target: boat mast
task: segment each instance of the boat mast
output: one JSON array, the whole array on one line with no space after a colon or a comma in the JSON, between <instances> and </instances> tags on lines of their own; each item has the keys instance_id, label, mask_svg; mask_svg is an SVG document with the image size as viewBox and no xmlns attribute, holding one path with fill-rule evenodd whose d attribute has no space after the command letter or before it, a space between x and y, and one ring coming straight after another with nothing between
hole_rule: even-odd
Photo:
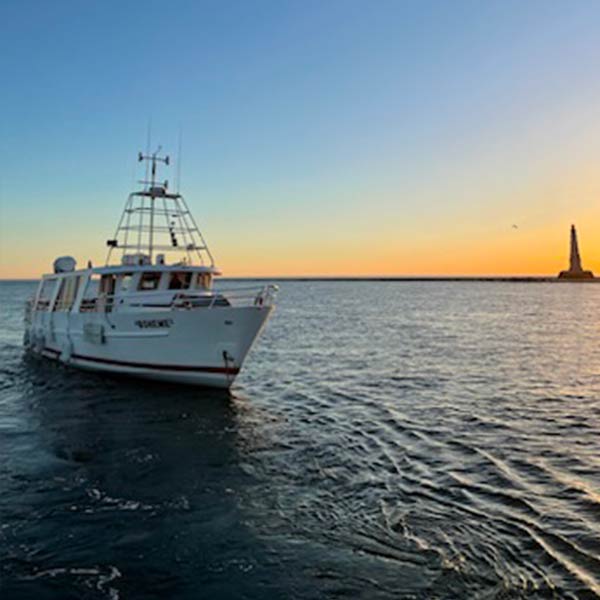
<instances>
[{"instance_id":1,"label":"boat mast","mask_svg":"<svg viewBox=\"0 0 600 600\"><path fill-rule=\"evenodd\" d=\"M154 217L155 211L155 199L158 197L163 197L168 186L168 181L156 186L156 168L157 162L162 162L168 167L170 160L168 155L162 157L158 155L162 147L160 145L155 153L146 155L141 152L138 153L138 162L147 161L151 164L151 176L150 180L143 180L139 182L146 186L145 190L148 194L150 199L150 214L149 243L148 248L150 261L152 264L153 258Z\"/></svg>"},{"instance_id":2,"label":"boat mast","mask_svg":"<svg viewBox=\"0 0 600 600\"><path fill-rule=\"evenodd\" d=\"M167 166L171 163L168 155L160 156L161 146L153 153L138 153L138 162L146 162L147 166L145 179L138 182L144 186L141 190L130 194L113 239L107 240L108 252L106 263L108 266L112 251L116 248L122 251L124 261L128 250L137 253L136 261L146 260L153 265L155 252L162 251L170 253L184 254L182 264L193 265L196 258L200 264L214 267L214 261L209 249L183 197L179 192L173 193L168 190L168 181L157 181L157 169L159 162ZM148 198L148 205L144 202Z\"/></svg>"}]
</instances>

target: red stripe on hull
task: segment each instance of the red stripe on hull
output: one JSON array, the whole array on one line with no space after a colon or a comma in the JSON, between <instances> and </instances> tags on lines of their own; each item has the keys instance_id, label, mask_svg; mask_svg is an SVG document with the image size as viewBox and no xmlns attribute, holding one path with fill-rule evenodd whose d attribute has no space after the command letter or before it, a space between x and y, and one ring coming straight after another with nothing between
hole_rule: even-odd
<instances>
[{"instance_id":1,"label":"red stripe on hull","mask_svg":"<svg viewBox=\"0 0 600 600\"><path fill-rule=\"evenodd\" d=\"M237 375L240 369L237 367L222 367L200 366L172 365L160 365L149 363L141 363L108 359L97 357L86 356L77 354L72 354L72 358L74 359L118 366L168 371L193 372L199 372L220 374L229 375ZM55 353L57 356L61 353L50 348L44 348L44 351Z\"/></svg>"}]
</instances>

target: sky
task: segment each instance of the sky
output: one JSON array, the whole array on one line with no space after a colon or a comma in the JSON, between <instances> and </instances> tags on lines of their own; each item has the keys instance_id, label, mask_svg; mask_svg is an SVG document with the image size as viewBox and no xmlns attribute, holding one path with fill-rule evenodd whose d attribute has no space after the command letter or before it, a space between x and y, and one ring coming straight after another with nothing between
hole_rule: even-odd
<instances>
[{"instance_id":1,"label":"sky","mask_svg":"<svg viewBox=\"0 0 600 600\"><path fill-rule=\"evenodd\" d=\"M149 122L153 141L175 156L182 131L181 188L223 274L231 276L503 275L554 274L568 265L569 225L576 223L584 267L600 272L600 1L555 1L291 0L107 2L4 0L0 5L0 278L35 278L50 270L54 257L67 254L100 265L136 176L136 154L145 147Z\"/></svg>"}]
</instances>

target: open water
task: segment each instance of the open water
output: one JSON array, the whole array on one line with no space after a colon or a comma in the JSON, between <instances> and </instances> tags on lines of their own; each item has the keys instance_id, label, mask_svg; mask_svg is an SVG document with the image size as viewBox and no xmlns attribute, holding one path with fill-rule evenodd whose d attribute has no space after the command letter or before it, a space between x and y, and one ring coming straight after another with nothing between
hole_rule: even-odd
<instances>
[{"instance_id":1,"label":"open water","mask_svg":"<svg viewBox=\"0 0 600 600\"><path fill-rule=\"evenodd\" d=\"M21 344L23 303L34 283L0 283L0 599L294 598L433 599L600 598L600 286L570 284L335 282L283 282L276 312L243 369L232 394L101 377L24 356Z\"/></svg>"}]
</instances>

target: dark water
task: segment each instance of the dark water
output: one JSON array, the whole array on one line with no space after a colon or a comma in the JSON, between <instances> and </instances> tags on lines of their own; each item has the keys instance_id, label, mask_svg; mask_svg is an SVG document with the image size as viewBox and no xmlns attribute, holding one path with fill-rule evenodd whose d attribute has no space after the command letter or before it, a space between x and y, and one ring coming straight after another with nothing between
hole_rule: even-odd
<instances>
[{"instance_id":1,"label":"dark water","mask_svg":"<svg viewBox=\"0 0 600 600\"><path fill-rule=\"evenodd\" d=\"M490 283L283 283L278 310L248 361L231 398L224 394L99 377L22 356L22 304L32 284L0 283L0 598L50 599L217 598L392 598L396 599L505 598L599 598L600 589L600 286Z\"/></svg>"}]
</instances>

